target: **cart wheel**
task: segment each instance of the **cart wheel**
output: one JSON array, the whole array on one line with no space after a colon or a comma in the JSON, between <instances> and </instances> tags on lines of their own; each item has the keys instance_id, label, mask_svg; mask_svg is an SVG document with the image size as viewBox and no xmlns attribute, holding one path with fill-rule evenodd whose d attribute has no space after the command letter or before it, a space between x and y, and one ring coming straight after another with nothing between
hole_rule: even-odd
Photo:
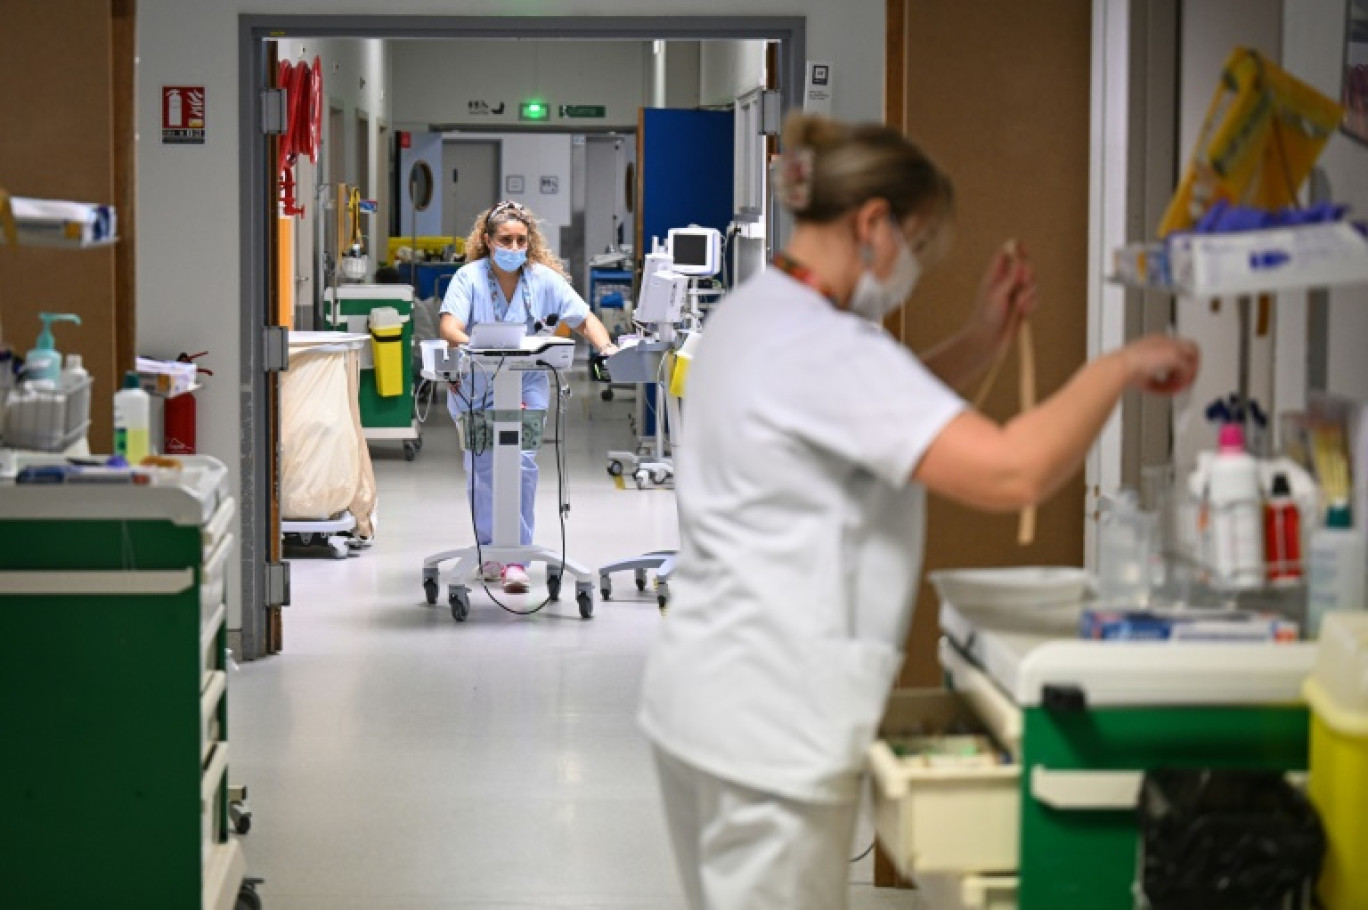
<instances>
[{"instance_id":1,"label":"cart wheel","mask_svg":"<svg viewBox=\"0 0 1368 910\"><path fill-rule=\"evenodd\" d=\"M617 477L623 474L624 467L621 461L613 460L608 464L607 469L608 474L613 477Z\"/></svg>"},{"instance_id":2,"label":"cart wheel","mask_svg":"<svg viewBox=\"0 0 1368 910\"><path fill-rule=\"evenodd\" d=\"M243 802L235 801L229 803L229 813L230 821L236 834L240 836L245 836L250 832L252 824L252 812Z\"/></svg>"},{"instance_id":3,"label":"cart wheel","mask_svg":"<svg viewBox=\"0 0 1368 910\"><path fill-rule=\"evenodd\" d=\"M670 475L664 471L652 471L650 476L653 483L657 485L662 485L668 480Z\"/></svg>"},{"instance_id":4,"label":"cart wheel","mask_svg":"<svg viewBox=\"0 0 1368 910\"><path fill-rule=\"evenodd\" d=\"M414 440L413 444L416 450L420 452L423 448L424 441L422 435L420 435Z\"/></svg>"},{"instance_id":5,"label":"cart wheel","mask_svg":"<svg viewBox=\"0 0 1368 910\"><path fill-rule=\"evenodd\" d=\"M314 536L312 532L301 532L298 536L299 540L302 545L307 546L311 544Z\"/></svg>"},{"instance_id":6,"label":"cart wheel","mask_svg":"<svg viewBox=\"0 0 1368 910\"><path fill-rule=\"evenodd\" d=\"M410 463L416 459L418 452L418 446L411 441L405 441L403 444L404 459Z\"/></svg>"},{"instance_id":7,"label":"cart wheel","mask_svg":"<svg viewBox=\"0 0 1368 910\"><path fill-rule=\"evenodd\" d=\"M602 600L607 601L611 599L612 591L611 577L604 575L600 577L600 592Z\"/></svg>"},{"instance_id":8,"label":"cart wheel","mask_svg":"<svg viewBox=\"0 0 1368 910\"><path fill-rule=\"evenodd\" d=\"M430 605L435 605L437 601L439 592L439 586L437 580L433 578L425 578L423 581L423 586L426 602Z\"/></svg>"},{"instance_id":9,"label":"cart wheel","mask_svg":"<svg viewBox=\"0 0 1368 910\"><path fill-rule=\"evenodd\" d=\"M634 479L638 490L645 490L649 478L647 472L643 470L638 470L634 475Z\"/></svg>"},{"instance_id":10,"label":"cart wheel","mask_svg":"<svg viewBox=\"0 0 1368 910\"><path fill-rule=\"evenodd\" d=\"M346 539L339 537L331 537L327 539L327 543L332 553L333 558L338 559L344 559L349 555L350 549L347 544Z\"/></svg>"},{"instance_id":11,"label":"cart wheel","mask_svg":"<svg viewBox=\"0 0 1368 910\"><path fill-rule=\"evenodd\" d=\"M240 887L234 910L262 910L263 906L261 898L256 889L255 880L245 880Z\"/></svg>"},{"instance_id":12,"label":"cart wheel","mask_svg":"<svg viewBox=\"0 0 1368 910\"><path fill-rule=\"evenodd\" d=\"M644 592L647 586L647 575L645 569L637 569L634 573L635 581L638 592Z\"/></svg>"},{"instance_id":13,"label":"cart wheel","mask_svg":"<svg viewBox=\"0 0 1368 910\"><path fill-rule=\"evenodd\" d=\"M560 573L548 573L547 578L547 587L549 599L553 601L558 601L561 588L562 580Z\"/></svg>"},{"instance_id":14,"label":"cart wheel","mask_svg":"<svg viewBox=\"0 0 1368 910\"><path fill-rule=\"evenodd\" d=\"M605 402L611 402L614 398L614 394L612 388L601 390L600 397Z\"/></svg>"},{"instance_id":15,"label":"cart wheel","mask_svg":"<svg viewBox=\"0 0 1368 910\"><path fill-rule=\"evenodd\" d=\"M669 599L667 595L657 595L657 601L659 610L662 616L668 614L668 607Z\"/></svg>"},{"instance_id":16,"label":"cart wheel","mask_svg":"<svg viewBox=\"0 0 1368 910\"><path fill-rule=\"evenodd\" d=\"M593 603L591 594L586 591L580 591L577 595L577 602L582 619L590 619L593 614Z\"/></svg>"},{"instance_id":17,"label":"cart wheel","mask_svg":"<svg viewBox=\"0 0 1368 910\"><path fill-rule=\"evenodd\" d=\"M448 598L453 619L458 622L464 622L469 614L470 607L468 595L462 594L451 594Z\"/></svg>"}]
</instances>

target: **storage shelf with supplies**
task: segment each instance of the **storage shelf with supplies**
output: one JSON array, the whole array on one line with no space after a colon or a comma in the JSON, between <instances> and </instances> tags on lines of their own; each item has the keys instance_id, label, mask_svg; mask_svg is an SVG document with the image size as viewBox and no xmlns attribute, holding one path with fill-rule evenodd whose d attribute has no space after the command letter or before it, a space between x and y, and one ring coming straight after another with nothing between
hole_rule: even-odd
<instances>
[{"instance_id":1,"label":"storage shelf with supplies","mask_svg":"<svg viewBox=\"0 0 1368 910\"><path fill-rule=\"evenodd\" d=\"M97 204L10 197L8 207L16 234L15 241L21 246L63 247L75 249L108 246L117 243L117 215L114 206ZM0 246L10 242L5 230L0 230ZM0 212L5 207L0 200Z\"/></svg>"},{"instance_id":2,"label":"storage shelf with supplies","mask_svg":"<svg viewBox=\"0 0 1368 910\"><path fill-rule=\"evenodd\" d=\"M1344 221L1228 233L1174 235L1166 241L1129 244L1114 251L1112 281L1129 287L1209 298L1295 291L1368 282L1368 239L1352 224Z\"/></svg>"}]
</instances>

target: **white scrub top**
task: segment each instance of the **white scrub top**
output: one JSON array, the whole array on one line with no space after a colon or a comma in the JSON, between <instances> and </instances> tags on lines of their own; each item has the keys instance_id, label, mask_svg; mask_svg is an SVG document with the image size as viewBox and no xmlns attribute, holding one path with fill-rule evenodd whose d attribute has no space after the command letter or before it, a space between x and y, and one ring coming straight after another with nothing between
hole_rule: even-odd
<instances>
[{"instance_id":1,"label":"white scrub top","mask_svg":"<svg viewBox=\"0 0 1368 910\"><path fill-rule=\"evenodd\" d=\"M538 263L528 263L523 267L512 299L506 298L492 275L492 267L487 257L465 265L457 271L448 286L439 312L453 314L468 329L475 324L494 321L527 323L531 334L533 320L544 321L552 313L573 328L579 327L590 312L588 305L565 279L554 270ZM547 380L545 371L528 371L523 374L524 402L530 407L547 408ZM490 405L482 377L477 375L473 384L479 388L468 390L469 400L453 394L448 395L449 410L454 414L472 404L477 408Z\"/></svg>"},{"instance_id":2,"label":"white scrub top","mask_svg":"<svg viewBox=\"0 0 1368 910\"><path fill-rule=\"evenodd\" d=\"M856 799L860 771L900 664L917 588L923 549L924 490L909 478L928 445L966 405L882 328L834 307L826 298L775 268L739 287L712 315L694 358L676 477L681 539L671 610L648 660L640 721L657 746L702 770L739 784L807 802L836 802Z\"/></svg>"}]
</instances>

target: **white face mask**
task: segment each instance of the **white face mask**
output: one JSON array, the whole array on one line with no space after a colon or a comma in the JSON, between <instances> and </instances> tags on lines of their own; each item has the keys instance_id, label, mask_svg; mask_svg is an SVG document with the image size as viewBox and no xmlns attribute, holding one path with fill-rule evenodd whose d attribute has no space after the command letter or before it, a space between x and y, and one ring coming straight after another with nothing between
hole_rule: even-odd
<instances>
[{"instance_id":1,"label":"white face mask","mask_svg":"<svg viewBox=\"0 0 1368 910\"><path fill-rule=\"evenodd\" d=\"M849 307L850 311L878 323L904 303L916 287L921 273L921 264L913 253L901 230L894 226L894 232L899 248L898 258L889 277L881 282L870 268L866 268L862 274L852 296Z\"/></svg>"}]
</instances>

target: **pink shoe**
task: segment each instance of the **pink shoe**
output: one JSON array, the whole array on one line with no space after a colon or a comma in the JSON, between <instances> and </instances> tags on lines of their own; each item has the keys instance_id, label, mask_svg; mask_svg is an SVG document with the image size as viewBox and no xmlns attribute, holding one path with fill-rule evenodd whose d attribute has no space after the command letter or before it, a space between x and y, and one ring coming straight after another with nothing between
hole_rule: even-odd
<instances>
[{"instance_id":1,"label":"pink shoe","mask_svg":"<svg viewBox=\"0 0 1368 910\"><path fill-rule=\"evenodd\" d=\"M494 561L487 561L482 564L481 571L481 579L486 583L496 583L501 581L502 577L503 567L498 563Z\"/></svg>"},{"instance_id":2,"label":"pink shoe","mask_svg":"<svg viewBox=\"0 0 1368 910\"><path fill-rule=\"evenodd\" d=\"M528 593L530 585L530 579L522 566L517 564L509 564L503 567L502 575L503 589L505 593L514 594Z\"/></svg>"}]
</instances>

